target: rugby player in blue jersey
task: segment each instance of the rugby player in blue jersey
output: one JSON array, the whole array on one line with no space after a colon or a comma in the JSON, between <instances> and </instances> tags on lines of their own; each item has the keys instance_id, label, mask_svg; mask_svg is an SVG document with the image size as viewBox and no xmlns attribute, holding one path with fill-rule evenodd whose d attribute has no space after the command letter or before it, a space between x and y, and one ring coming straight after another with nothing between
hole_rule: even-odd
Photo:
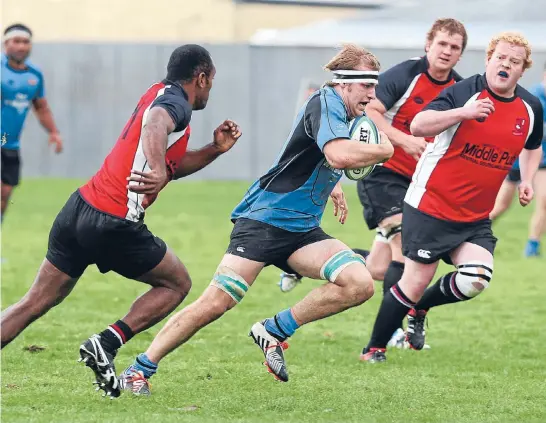
<instances>
[{"instance_id":1,"label":"rugby player in blue jersey","mask_svg":"<svg viewBox=\"0 0 546 423\"><path fill-rule=\"evenodd\" d=\"M63 144L44 93L44 79L40 70L33 64L27 60L30 54L32 46L32 31L23 24L15 24L6 28L4 32L4 52L1 59L1 127L0 132L2 141L1 150L1 213L2 221L13 190L19 183L20 177L20 136L29 110L32 106L41 124L49 132L49 143L55 146L55 153L61 153Z\"/></svg>"},{"instance_id":2,"label":"rugby player in blue jersey","mask_svg":"<svg viewBox=\"0 0 546 423\"><path fill-rule=\"evenodd\" d=\"M176 348L187 341L199 330L220 317L241 301L254 281L265 266L272 265L286 271L289 267L305 277L327 280L325 284L312 290L305 298L292 307L253 325L249 333L264 355L268 369L279 380L288 382L288 374L284 358L285 341L302 325L333 315L363 303L374 294L374 282L365 266L364 259L340 241L326 234L319 226L328 199L343 173L343 169L359 168L385 161L393 155L393 148L386 136L381 134L381 144L374 145L351 141L349 134L349 121L363 114L366 104L375 98L375 88L378 78L379 62L373 54L355 45L347 45L324 67L333 73L333 79L311 95L299 111L287 140L270 170L254 182L231 215L234 226L228 248L209 285L199 299L173 316L158 334L146 352L138 356L133 364L120 377L121 386L138 394L150 394L148 379L156 372L159 361Z\"/></svg>"}]
</instances>

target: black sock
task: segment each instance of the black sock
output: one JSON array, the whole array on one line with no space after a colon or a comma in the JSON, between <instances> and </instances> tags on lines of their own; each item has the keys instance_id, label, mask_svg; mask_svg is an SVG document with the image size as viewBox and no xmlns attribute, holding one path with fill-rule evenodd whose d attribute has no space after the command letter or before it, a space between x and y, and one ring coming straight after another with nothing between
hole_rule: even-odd
<instances>
[{"instance_id":1,"label":"black sock","mask_svg":"<svg viewBox=\"0 0 546 423\"><path fill-rule=\"evenodd\" d=\"M460 292L455 282L456 271L447 274L442 277L433 285L428 288L419 302L414 306L418 310L426 310L436 306L464 301L471 299Z\"/></svg>"},{"instance_id":2,"label":"black sock","mask_svg":"<svg viewBox=\"0 0 546 423\"><path fill-rule=\"evenodd\" d=\"M401 327L402 321L409 311L415 304L403 293L398 284L395 284L384 296L375 322L371 338L363 353L365 353L371 348L385 348L392 335L397 328Z\"/></svg>"},{"instance_id":3,"label":"black sock","mask_svg":"<svg viewBox=\"0 0 546 423\"><path fill-rule=\"evenodd\" d=\"M352 250L356 253L364 257L364 259L368 259L367 258L370 253L370 251L361 249L357 249L353 248Z\"/></svg>"},{"instance_id":4,"label":"black sock","mask_svg":"<svg viewBox=\"0 0 546 423\"><path fill-rule=\"evenodd\" d=\"M391 287L395 285L401 278L403 274L404 270L404 263L397 261L391 261L385 273L383 284L383 291L384 295L389 291Z\"/></svg>"},{"instance_id":5,"label":"black sock","mask_svg":"<svg viewBox=\"0 0 546 423\"><path fill-rule=\"evenodd\" d=\"M118 350L121 346L126 343L135 335L129 326L121 320L118 320L117 322L111 325L106 329L99 334L103 348L107 349L111 353Z\"/></svg>"}]
</instances>

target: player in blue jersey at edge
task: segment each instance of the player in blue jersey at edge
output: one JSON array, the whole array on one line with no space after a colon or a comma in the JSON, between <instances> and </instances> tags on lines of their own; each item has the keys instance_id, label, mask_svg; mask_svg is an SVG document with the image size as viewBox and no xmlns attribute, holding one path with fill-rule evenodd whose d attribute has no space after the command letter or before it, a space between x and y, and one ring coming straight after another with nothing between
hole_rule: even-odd
<instances>
[{"instance_id":1,"label":"player in blue jersey at edge","mask_svg":"<svg viewBox=\"0 0 546 423\"><path fill-rule=\"evenodd\" d=\"M1 61L1 128L0 132L2 141L1 150L1 215L2 221L13 190L19 183L20 177L20 137L29 109L32 105L41 124L49 132L49 143L55 145L55 152L60 153L63 147L61 139L44 93L44 79L40 70L27 60L32 48L32 32L27 26L20 24L15 24L6 28L4 32L4 51Z\"/></svg>"},{"instance_id":2,"label":"player in blue jersey at edge","mask_svg":"<svg viewBox=\"0 0 546 423\"><path fill-rule=\"evenodd\" d=\"M359 168L385 161L393 155L393 148L386 135L381 134L381 144L373 145L350 140L349 124L352 119L363 114L365 106L374 98L380 64L373 54L355 45L347 45L324 67L335 75L333 79L311 95L299 111L287 140L270 170L253 183L242 200L233 211L231 218L234 223L229 245L210 284L196 301L173 316L158 334L146 352L138 356L135 361L120 377L121 386L138 394L149 394L149 378L156 372L159 361L189 339L199 330L217 319L241 301L254 281L265 266L274 265L284 270L288 266L306 277L327 280L325 284L312 290L305 298L292 307L253 325L249 333L264 355L268 369L279 380L288 382L288 374L284 358L285 341L302 325L339 313L348 308L360 305L374 294L374 283L362 257L356 254L343 243L326 234L319 226L329 197L341 178L343 169ZM344 200L338 207L345 208Z\"/></svg>"},{"instance_id":3,"label":"player in blue jersey at edge","mask_svg":"<svg viewBox=\"0 0 546 423\"><path fill-rule=\"evenodd\" d=\"M538 98L542 104L543 110L543 120L545 137L542 141L542 148L543 152L542 161L536 174L534 180L534 186L536 203L534 212L529 223L529 236L524 251L525 257L539 257L541 254L540 242L541 238L546 232L546 64L545 62L542 82L535 85L530 88L530 92ZM521 180L519 164L519 160L517 160L504 182L498 194L494 208L490 215L491 220L495 220L509 208L513 200L517 187Z\"/></svg>"}]
</instances>

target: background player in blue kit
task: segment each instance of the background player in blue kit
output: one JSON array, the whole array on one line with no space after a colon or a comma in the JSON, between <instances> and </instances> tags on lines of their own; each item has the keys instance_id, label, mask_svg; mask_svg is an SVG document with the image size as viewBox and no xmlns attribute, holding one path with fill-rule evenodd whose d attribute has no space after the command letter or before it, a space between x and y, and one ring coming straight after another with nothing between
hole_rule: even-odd
<instances>
[{"instance_id":1,"label":"background player in blue kit","mask_svg":"<svg viewBox=\"0 0 546 423\"><path fill-rule=\"evenodd\" d=\"M32 31L23 24L15 24L6 28L4 32L4 47L5 51L1 59L1 128L0 132L2 141L1 152L1 212L2 222L13 188L19 184L20 174L20 137L28 111L32 105L41 124L49 132L49 143L55 145L55 152L60 153L63 147L62 142L44 93L44 79L40 70L27 60L32 48Z\"/></svg>"},{"instance_id":2,"label":"background player in blue kit","mask_svg":"<svg viewBox=\"0 0 546 423\"><path fill-rule=\"evenodd\" d=\"M534 212L529 223L529 236L525 247L524 254L527 257L537 257L541 255L540 246L540 239L546 231L546 135L542 142L542 148L543 152L542 161L534 179L534 186L536 203ZM498 195L496 201L495 206L490 216L492 220L496 219L506 211L510 206L513 200L517 187L521 180L519 164L518 159L504 182ZM542 82L537 84L530 88L530 92L538 98L542 104L543 110L543 122L545 130L546 128L546 64L545 62L543 78Z\"/></svg>"}]
</instances>

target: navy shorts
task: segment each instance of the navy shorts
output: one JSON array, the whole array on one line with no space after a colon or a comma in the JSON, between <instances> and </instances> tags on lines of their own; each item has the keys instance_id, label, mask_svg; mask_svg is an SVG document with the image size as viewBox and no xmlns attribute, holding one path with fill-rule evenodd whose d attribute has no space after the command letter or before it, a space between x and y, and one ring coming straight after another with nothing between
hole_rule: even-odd
<instances>
[{"instance_id":1,"label":"navy shorts","mask_svg":"<svg viewBox=\"0 0 546 423\"><path fill-rule=\"evenodd\" d=\"M1 183L11 186L17 186L20 181L20 172L21 162L19 150L13 150L9 149L1 148Z\"/></svg>"},{"instance_id":2,"label":"navy shorts","mask_svg":"<svg viewBox=\"0 0 546 423\"><path fill-rule=\"evenodd\" d=\"M382 166L376 166L370 175L358 181L357 186L357 192L361 203L363 207L364 218L370 230L377 228L380 222L389 217L397 214L402 213L405 195L411 182L410 179L402 175Z\"/></svg>"},{"instance_id":3,"label":"navy shorts","mask_svg":"<svg viewBox=\"0 0 546 423\"><path fill-rule=\"evenodd\" d=\"M492 231L490 218L474 222L453 222L439 219L424 213L417 209L405 203L403 211L402 236L402 248L404 256L419 263L430 264L442 260L448 264L452 264L450 257L451 252L465 242L476 244L487 250L493 255L497 240Z\"/></svg>"},{"instance_id":4,"label":"navy shorts","mask_svg":"<svg viewBox=\"0 0 546 423\"><path fill-rule=\"evenodd\" d=\"M292 254L299 249L313 243L332 238L328 235L319 227L306 232L292 232L255 220L243 218L239 218L235 222L230 238L230 243L226 253L242 257L251 260L275 266L288 273L294 273L293 269L288 266L287 261Z\"/></svg>"},{"instance_id":5,"label":"navy shorts","mask_svg":"<svg viewBox=\"0 0 546 423\"><path fill-rule=\"evenodd\" d=\"M63 272L74 278L79 277L89 265L96 264L102 274L111 270L127 278L136 279L156 267L162 260L167 250L166 244L159 238L153 235L142 221L134 222L104 213L91 206L82 197L77 190L70 197L55 219L50 232L46 258L56 267Z\"/></svg>"}]
</instances>

